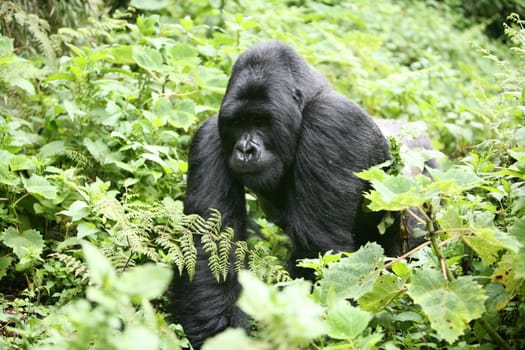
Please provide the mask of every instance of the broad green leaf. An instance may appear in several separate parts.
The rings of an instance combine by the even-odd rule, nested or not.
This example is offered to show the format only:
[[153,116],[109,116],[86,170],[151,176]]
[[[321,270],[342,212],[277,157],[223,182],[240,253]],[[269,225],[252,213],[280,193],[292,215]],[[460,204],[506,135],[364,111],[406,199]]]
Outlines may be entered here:
[[[258,279],[251,273],[240,271],[239,276],[239,281],[243,287],[243,291],[239,299],[238,304],[242,309],[253,317],[258,320],[263,320],[271,317],[272,307],[272,302],[271,297],[272,293],[271,288]],[[251,292],[246,293],[247,289]]]
[[95,233],[99,232],[98,228],[92,223],[88,222],[83,222],[78,224],[77,229],[77,239],[81,239],[85,237],[94,237]]
[[116,272],[108,258],[106,258],[96,246],[86,241],[82,242],[82,248],[85,259],[87,263],[88,271],[91,281],[97,285],[104,286],[113,284],[116,278]]
[[85,112],[81,110],[78,106],[75,101],[64,100],[63,105],[71,121],[75,121],[77,116],[80,116],[85,115]]
[[33,175],[28,179],[23,179],[24,186],[27,191],[33,195],[40,196],[46,199],[53,200],[57,200],[57,188],[50,183],[47,179],[39,175]]
[[166,290],[171,280],[172,274],[172,270],[166,267],[159,266],[152,264],[146,264],[137,266],[128,271],[124,272],[118,279],[117,289],[122,292],[135,298],[139,298],[141,300],[149,300],[158,298],[162,296]]
[[164,70],[163,64],[163,60],[162,56],[158,51],[148,47],[138,46],[133,46],[132,53],[133,57],[138,65],[145,69],[154,71],[159,72]]
[[72,221],[78,221],[86,217],[90,214],[89,207],[87,203],[83,201],[77,200],[70,205],[69,209],[60,211],[59,214],[61,214],[69,216],[72,218]]
[[426,268],[413,271],[411,283],[408,284],[408,293],[415,303],[421,306],[424,312],[429,319],[432,327],[440,337],[450,343],[454,342],[458,337],[464,333],[464,330],[470,327],[469,322],[480,317],[485,310],[484,306],[484,302],[487,298],[481,286],[476,283],[471,276],[462,276],[452,282],[448,282],[439,271]]
[[498,311],[505,307],[515,296],[517,294],[518,294],[522,286],[523,282],[521,278],[517,277],[516,272],[514,269],[513,262],[514,254],[508,253],[502,257],[492,275],[491,278],[493,282],[500,284],[504,287],[507,292],[507,298],[504,302],[500,300],[500,302],[495,306]]
[[158,114],[157,111],[153,112],[146,110],[141,110],[142,114],[155,128],[159,128],[165,125],[166,123],[167,117]]
[[110,149],[103,141],[99,139],[93,142],[90,138],[85,138],[83,141],[84,146],[86,147],[95,160],[101,164],[106,164],[107,158],[110,153]]
[[392,271],[398,276],[403,277],[407,277],[410,273],[410,269],[405,261],[401,260],[402,261],[398,261],[392,265]]
[[286,334],[287,339],[281,340],[293,344],[305,344],[325,333],[325,324],[322,318],[323,308],[312,300],[310,293],[311,284],[303,280],[295,280],[286,285],[281,291],[274,286],[268,286],[259,280],[251,273],[243,270],[239,274],[239,280],[243,287],[243,291],[239,299],[238,304],[241,308],[256,320],[260,322],[263,328],[262,332],[268,335],[269,337]]
[[139,324],[129,324],[122,333],[116,333],[114,337],[111,338],[111,342],[115,345],[115,349],[138,350],[156,350],[161,349],[159,337],[155,331]]
[[357,299],[372,289],[375,281],[378,277],[384,263],[383,249],[376,243],[369,243],[348,257],[343,258],[338,262],[329,265],[323,272],[324,277],[320,282],[321,300],[325,301],[329,298],[335,297],[335,300],[352,298]]
[[182,66],[195,66],[199,64],[200,60],[198,57],[199,53],[198,49],[189,45],[182,43],[177,43],[171,47],[167,50],[167,54],[171,64],[174,66],[184,65]]
[[36,164],[35,163],[30,157],[22,155],[16,155],[14,156],[9,158],[8,163],[11,171],[28,170],[32,170],[36,168]]
[[133,46],[129,45],[121,45],[107,49],[107,54],[113,57],[113,62],[117,64],[130,64],[135,63],[135,59],[134,61],[132,50],[133,52]]
[[521,247],[516,254],[513,255],[513,269],[515,273],[517,278],[521,278],[525,279],[525,217],[517,219],[513,224],[509,230],[510,234],[518,240],[522,246]]
[[515,237],[500,230],[494,225],[494,214],[489,212],[481,212],[475,216],[473,234],[471,235],[463,235],[462,238],[466,244],[470,246],[480,257],[484,262],[490,265],[499,259],[499,251],[506,249],[510,251],[517,252],[522,245]]
[[130,4],[129,5],[131,6],[139,9],[152,11],[159,10],[163,9],[170,5],[171,1],[169,0],[131,0]]
[[146,159],[150,160],[160,165],[163,169],[168,175],[172,173],[173,171],[169,165],[169,164],[164,161],[159,155],[155,154],[147,153],[145,153],[140,156]]
[[245,330],[241,328],[229,328],[213,337],[206,340],[202,349],[203,350],[226,350],[224,349],[233,350],[270,350],[268,344],[263,343],[247,335]]
[[0,35],[0,57],[5,56],[11,55],[13,51],[14,47],[13,43],[14,39],[6,37],[7,36]]
[[184,99],[184,100],[177,102],[174,109],[168,115],[168,123],[174,127],[178,128],[182,128],[186,130],[197,121],[195,109],[195,104],[192,100],[188,99]]
[[464,226],[458,207],[451,205],[448,207],[444,207],[440,210],[436,216],[436,218],[440,227],[445,230],[448,228],[460,228]]
[[370,200],[369,208],[374,211],[388,210],[397,211],[412,207],[416,207],[433,198],[438,193],[430,187],[431,181],[428,177],[421,175],[413,177],[402,175],[389,175],[376,167],[355,174],[360,178],[371,182],[374,190],[364,196]]
[[352,306],[347,300],[340,300],[330,307],[326,316],[326,319],[328,327],[328,334],[331,338],[345,340],[350,340],[355,338],[363,332],[372,318],[372,314],[357,307]]
[[38,257],[42,252],[45,244],[41,234],[36,230],[32,229],[24,231],[21,233],[13,227],[8,227],[2,234],[1,239],[6,246],[12,248],[16,256],[21,260],[27,257]]
[[207,67],[203,66],[199,66],[195,71],[195,79],[197,83],[201,88],[215,92],[223,93],[226,87],[228,80],[228,78],[222,70],[215,68]]
[[485,292],[487,296],[486,306],[488,312],[492,312],[499,311],[506,307],[508,303],[512,298],[510,293],[506,291],[505,287],[498,283],[489,283],[485,288]]
[[26,92],[31,95],[34,95],[36,92],[35,88],[33,84],[30,80],[20,77],[11,77],[13,78],[9,79],[9,83],[11,86],[15,86],[20,88]]
[[467,167],[455,167],[443,172],[441,170],[429,168],[428,170],[434,180],[442,195],[453,195],[467,190],[473,188],[482,184],[482,179],[477,176],[471,168]]
[[47,157],[51,157],[51,156],[64,154],[67,149],[63,140],[59,140],[57,141],[53,141],[42,146],[39,151],[38,156],[43,158]]
[[359,304],[363,310],[369,311],[376,313],[384,309],[389,303],[403,292],[405,284],[403,279],[391,274],[381,275],[375,282],[373,289],[359,298]]
[[9,256],[5,255],[6,256],[0,256],[0,280],[7,275],[7,271],[12,262],[13,258]]

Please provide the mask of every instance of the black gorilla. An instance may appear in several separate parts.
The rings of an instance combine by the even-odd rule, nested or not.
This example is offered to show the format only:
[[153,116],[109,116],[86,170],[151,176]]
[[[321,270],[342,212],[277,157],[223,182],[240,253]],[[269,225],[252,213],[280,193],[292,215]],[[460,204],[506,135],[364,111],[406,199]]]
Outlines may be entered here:
[[[379,234],[377,226],[383,215],[363,210],[363,194],[370,186],[353,174],[390,159],[388,142],[372,119],[359,107],[332,89],[323,76],[312,69],[293,49],[279,42],[266,42],[254,46],[239,57],[235,64],[218,114],[205,122],[195,136],[190,153],[185,212],[209,216],[209,208],[218,209],[222,214],[223,224],[234,228],[237,239],[245,239],[247,220],[244,186],[256,193],[269,220],[279,225],[292,239],[294,246],[291,266],[295,265],[295,259],[318,257],[318,253],[330,250],[341,251],[353,251],[366,242],[374,240],[382,244],[387,254],[394,255],[398,253],[398,239],[395,233]],[[234,305],[240,289],[233,272],[227,280],[218,284],[207,268],[207,257],[200,246],[200,242],[196,242],[199,252],[197,271],[192,283],[183,275],[174,282],[172,306],[177,322],[181,323],[194,347],[199,348],[205,339],[229,326],[245,326],[246,318]],[[297,269],[291,272],[296,276],[305,274]]]

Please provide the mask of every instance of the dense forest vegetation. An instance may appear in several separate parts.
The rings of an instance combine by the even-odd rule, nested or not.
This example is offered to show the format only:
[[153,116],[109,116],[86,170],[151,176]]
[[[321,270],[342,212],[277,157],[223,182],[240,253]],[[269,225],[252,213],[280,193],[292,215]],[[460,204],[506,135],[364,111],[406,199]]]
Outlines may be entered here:
[[[238,305],[255,320],[252,333],[230,328],[207,342],[203,349],[525,349],[525,25],[523,0],[464,1],[314,0],[281,1],[73,0],[9,0],[0,4],[0,349],[180,349],[188,345],[181,325],[172,324],[165,307],[173,270],[194,272],[196,256],[193,237],[200,234],[207,242],[211,270],[220,278],[231,265],[248,267],[239,274],[244,290]],[[317,283],[291,279],[284,266],[290,246],[286,234],[265,219],[254,196],[247,195],[250,216],[260,231],[246,242],[232,242],[232,230],[221,226],[218,212],[208,219],[182,214],[188,151],[192,135],[203,120],[217,112],[233,62],[249,45],[272,38],[291,45],[337,89],[375,117],[424,122],[436,152],[405,152],[392,140],[392,153],[398,162],[418,166],[429,157],[438,157],[441,169],[432,171],[432,181],[423,176],[412,178],[375,168],[360,174],[374,185],[368,196],[370,209],[402,211],[418,207],[428,214],[420,219],[426,228],[418,233],[426,242],[400,258],[385,257],[381,247],[373,242],[352,253],[328,254],[299,263],[316,271]],[[235,250],[236,261],[228,260],[230,250]]]

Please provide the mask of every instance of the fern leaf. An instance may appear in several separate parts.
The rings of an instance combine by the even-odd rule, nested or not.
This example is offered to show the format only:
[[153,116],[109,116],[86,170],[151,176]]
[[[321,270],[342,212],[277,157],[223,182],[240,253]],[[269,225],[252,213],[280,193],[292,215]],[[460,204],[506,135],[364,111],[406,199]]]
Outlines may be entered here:
[[239,241],[235,242],[235,263],[234,267],[236,272],[239,272],[244,266],[245,261],[248,250],[248,246],[246,242],[244,241]]
[[180,244],[181,248],[184,258],[184,263],[189,276],[190,281],[192,280],[195,274],[197,262],[197,250],[194,244],[193,238],[193,234],[189,233],[184,233],[180,238]]

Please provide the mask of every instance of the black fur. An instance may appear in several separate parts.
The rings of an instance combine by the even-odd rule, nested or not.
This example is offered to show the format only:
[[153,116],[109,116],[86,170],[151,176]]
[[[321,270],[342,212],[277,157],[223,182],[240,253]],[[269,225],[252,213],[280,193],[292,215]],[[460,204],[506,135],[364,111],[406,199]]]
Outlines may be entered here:
[[[376,227],[382,214],[362,212],[363,194],[370,186],[353,174],[390,159],[388,142],[372,119],[355,104],[332,89],[323,76],[316,72],[291,48],[279,42],[268,42],[256,45],[241,55],[235,64],[219,113],[205,122],[196,134],[190,152],[187,190],[185,201],[185,212],[209,216],[209,208],[217,208],[222,214],[223,224],[234,228],[237,239],[244,239],[247,223],[244,186],[250,187],[258,196],[269,219],[282,227],[295,243],[291,266],[295,266],[295,259],[317,257],[318,253],[330,250],[341,251],[353,251],[366,241],[377,240],[384,246],[387,254],[399,253],[395,234],[379,235]],[[173,287],[173,311],[177,322],[181,323],[195,348],[199,348],[205,339],[230,326],[246,326],[246,317],[233,306],[240,290],[233,270],[227,281],[217,283],[207,268],[207,258],[199,246],[199,261],[193,282],[189,283],[186,276],[177,278]],[[293,270],[295,276],[304,275],[304,271]]]

